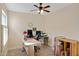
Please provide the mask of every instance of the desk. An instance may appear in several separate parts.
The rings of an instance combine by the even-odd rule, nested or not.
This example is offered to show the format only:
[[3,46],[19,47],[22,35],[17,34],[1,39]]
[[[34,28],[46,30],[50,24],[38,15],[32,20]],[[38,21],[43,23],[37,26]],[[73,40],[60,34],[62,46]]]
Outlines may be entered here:
[[42,45],[41,44],[41,42],[36,40],[32,38],[28,38],[26,39],[28,40],[23,42],[25,50],[26,50],[27,54],[27,55],[32,56],[34,56],[34,46]]

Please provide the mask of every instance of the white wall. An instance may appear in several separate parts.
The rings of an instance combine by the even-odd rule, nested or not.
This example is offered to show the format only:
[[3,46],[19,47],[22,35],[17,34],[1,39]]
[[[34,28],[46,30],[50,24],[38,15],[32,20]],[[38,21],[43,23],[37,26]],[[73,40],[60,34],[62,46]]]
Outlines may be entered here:
[[74,4],[70,5],[70,6],[63,9],[55,13],[54,13],[51,15],[46,16],[45,19],[46,20],[45,25],[46,31],[53,40],[55,36],[64,36],[68,38],[73,39],[79,40],[79,4]]
[[23,31],[27,30],[29,27],[28,28],[28,23],[32,23],[35,28],[36,26],[37,30],[40,30],[45,31],[45,30],[44,26],[45,28],[44,24],[44,20],[42,15],[29,14],[25,13],[11,12],[9,12],[9,48],[13,48],[20,47],[21,43],[22,45],[21,41],[23,38]]
[[63,9],[56,12],[52,14],[44,16],[40,15],[26,14],[23,13],[9,12],[9,48],[11,48],[19,46],[21,44],[20,41],[23,37],[22,33],[27,27],[28,29],[28,25],[26,25],[30,22],[32,22],[34,25],[35,26],[39,29],[43,30],[43,31],[47,32],[50,37],[50,39],[52,39],[56,36],[61,36],[62,35],[68,38],[76,39],[79,40],[79,4],[72,4],[71,6],[64,8]]
[[7,10],[5,4],[0,4],[0,55],[6,55],[7,52],[7,48],[8,40],[5,46],[3,46],[2,33],[1,20],[2,19],[1,16],[2,16],[1,13],[2,15],[1,10],[3,9],[7,15]]

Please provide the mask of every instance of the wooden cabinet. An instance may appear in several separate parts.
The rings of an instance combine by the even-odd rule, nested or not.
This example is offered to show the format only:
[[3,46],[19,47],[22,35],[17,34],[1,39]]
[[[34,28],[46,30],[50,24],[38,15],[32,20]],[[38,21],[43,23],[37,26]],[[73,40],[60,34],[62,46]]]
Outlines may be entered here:
[[59,37],[55,37],[54,46],[55,49],[53,50],[55,51],[54,54],[55,55],[61,56],[59,55],[64,56],[66,55],[67,56],[75,56],[79,55],[78,51],[79,53],[78,48],[79,50],[78,45],[79,47],[79,42],[76,40],[66,38],[62,36],[57,36]]

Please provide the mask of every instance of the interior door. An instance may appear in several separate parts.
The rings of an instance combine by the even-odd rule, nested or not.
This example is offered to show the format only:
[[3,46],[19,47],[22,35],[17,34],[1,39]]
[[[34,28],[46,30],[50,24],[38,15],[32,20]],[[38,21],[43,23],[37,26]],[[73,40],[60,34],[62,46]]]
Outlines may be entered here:
[[1,29],[0,31],[0,56],[1,54]]

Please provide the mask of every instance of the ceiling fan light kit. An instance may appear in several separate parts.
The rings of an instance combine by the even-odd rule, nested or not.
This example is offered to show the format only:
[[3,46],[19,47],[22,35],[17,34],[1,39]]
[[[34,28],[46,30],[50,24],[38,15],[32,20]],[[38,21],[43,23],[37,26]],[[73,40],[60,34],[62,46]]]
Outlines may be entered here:
[[42,10],[37,10],[38,13],[41,14],[45,11]]

